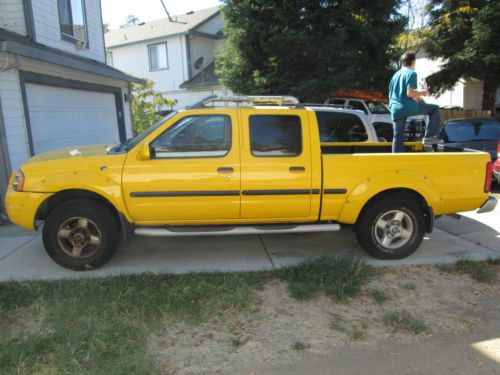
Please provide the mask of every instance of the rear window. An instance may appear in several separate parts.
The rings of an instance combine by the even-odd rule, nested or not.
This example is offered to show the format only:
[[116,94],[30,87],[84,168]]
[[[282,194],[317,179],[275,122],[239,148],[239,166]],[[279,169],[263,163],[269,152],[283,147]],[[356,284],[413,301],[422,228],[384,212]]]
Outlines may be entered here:
[[369,109],[372,114],[390,114],[390,112],[385,105],[379,102],[375,101],[367,101],[365,102]]
[[316,115],[319,127],[320,139],[321,142],[360,142],[367,141],[368,137],[365,127],[359,117],[355,115],[347,113],[341,113],[322,111],[317,111]]
[[443,138],[446,142],[453,143],[459,143],[479,141],[496,141],[500,140],[500,122],[493,120],[479,120],[475,121],[466,122],[462,121],[458,122],[451,121],[447,123],[443,130]]
[[287,115],[254,115],[249,118],[250,128],[250,141],[251,151],[254,156],[261,157],[292,157],[300,155],[302,151],[302,139],[301,122],[299,116]]

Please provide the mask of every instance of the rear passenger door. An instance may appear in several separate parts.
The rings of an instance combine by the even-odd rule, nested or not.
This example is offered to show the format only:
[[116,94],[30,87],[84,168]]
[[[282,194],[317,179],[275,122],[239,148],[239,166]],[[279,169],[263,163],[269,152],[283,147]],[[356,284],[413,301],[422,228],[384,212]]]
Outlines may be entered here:
[[257,112],[251,109],[241,109],[242,123],[241,178],[242,191],[241,202],[241,219],[267,219],[274,221],[293,218],[297,220],[309,218],[311,213],[311,194],[319,194],[319,191],[312,191],[312,171],[310,133],[306,110],[291,110],[271,109]]

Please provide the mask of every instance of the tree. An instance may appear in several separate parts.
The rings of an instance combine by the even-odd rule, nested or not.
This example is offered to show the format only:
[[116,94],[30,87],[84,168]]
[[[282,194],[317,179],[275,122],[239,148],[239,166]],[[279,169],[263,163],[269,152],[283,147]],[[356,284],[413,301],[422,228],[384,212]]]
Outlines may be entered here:
[[385,92],[393,69],[391,65],[400,51],[391,47],[403,29],[405,21],[396,10],[400,0],[345,0],[341,1],[309,0],[278,1],[274,0],[224,0],[225,6],[222,11],[226,22],[225,31],[228,39],[216,58],[216,71],[222,82],[235,92],[250,94],[290,94],[309,101],[321,101],[339,89],[365,89]]
[[460,78],[473,78],[484,81],[482,110],[493,110],[495,102],[495,94],[500,82],[500,2],[496,0],[475,0],[463,1],[441,0],[431,0],[429,12],[429,31],[424,45],[431,58],[435,59],[440,58],[445,61],[441,69],[427,78],[431,92],[439,94],[452,88]]
[[157,113],[166,107],[170,110],[175,104],[175,100],[164,98],[162,94],[153,88],[154,84],[152,80],[147,80],[145,84],[132,83],[131,86],[132,99],[131,104],[133,128],[135,136],[148,128],[163,117]]
[[427,33],[427,29],[425,26],[428,19],[426,9],[429,3],[429,0],[401,0],[400,12],[407,20],[404,32],[398,36],[397,41],[398,47],[404,52],[410,50],[415,53],[419,51]]
[[119,27],[122,28],[136,25],[140,23],[140,21],[138,17],[134,15],[128,15],[124,24]]

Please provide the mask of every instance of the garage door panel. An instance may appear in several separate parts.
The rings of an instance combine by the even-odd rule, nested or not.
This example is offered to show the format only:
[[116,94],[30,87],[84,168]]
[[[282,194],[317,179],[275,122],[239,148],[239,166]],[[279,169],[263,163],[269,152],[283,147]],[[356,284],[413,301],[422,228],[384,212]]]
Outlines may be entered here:
[[119,141],[119,133],[115,99],[114,94],[80,90],[33,84],[27,84],[26,89],[32,140],[35,154],[63,147],[97,143],[113,143]]

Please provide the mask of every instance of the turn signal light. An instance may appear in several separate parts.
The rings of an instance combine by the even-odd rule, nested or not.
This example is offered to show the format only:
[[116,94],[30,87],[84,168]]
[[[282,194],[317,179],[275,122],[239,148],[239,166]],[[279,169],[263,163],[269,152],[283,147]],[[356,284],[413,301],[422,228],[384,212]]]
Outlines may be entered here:
[[13,189],[17,191],[23,191],[25,179],[25,177],[22,171],[18,171],[15,176],[13,181],[12,184]]

